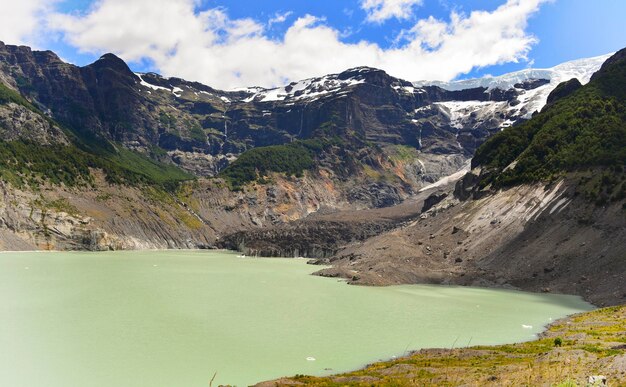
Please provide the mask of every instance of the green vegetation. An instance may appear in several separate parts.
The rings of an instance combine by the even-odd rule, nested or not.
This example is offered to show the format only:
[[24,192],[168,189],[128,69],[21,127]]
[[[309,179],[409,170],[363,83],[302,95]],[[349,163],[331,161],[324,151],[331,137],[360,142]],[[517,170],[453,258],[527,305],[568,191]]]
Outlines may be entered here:
[[0,141],[0,177],[15,186],[36,188],[45,182],[57,185],[64,185],[68,187],[82,186],[94,184],[90,169],[101,169],[105,174],[108,182],[116,184],[139,185],[143,184],[159,186],[172,191],[180,181],[191,180],[191,176],[173,166],[159,163],[132,151],[122,148],[114,152],[95,154],[89,153],[72,145],[41,145],[26,141]]
[[395,145],[385,148],[390,154],[391,159],[396,162],[410,161],[415,160],[418,156],[418,152],[416,148],[410,146],[404,145]]
[[116,153],[109,155],[101,168],[107,173],[108,180],[113,183],[140,184],[150,184],[160,186],[172,192],[177,186],[179,182],[192,180],[193,176],[172,165],[158,162],[140,154],[129,150],[120,146]]
[[37,109],[19,93],[9,88],[0,82],[0,104],[6,104],[12,102],[23,106],[33,111],[38,112],[38,109]]
[[46,203],[47,207],[55,210],[55,212],[64,212],[73,216],[75,216],[80,213],[77,208],[73,205],[65,198],[60,198]]
[[5,84],[0,83],[0,104],[5,104],[11,102],[24,106],[32,110],[35,109],[31,103],[29,102],[16,91],[10,89],[4,85]]
[[202,143],[205,143],[207,140],[207,136],[202,128],[198,123],[191,120],[185,120],[185,124],[189,129],[189,135],[192,140]]
[[559,383],[554,386],[558,387],[578,387],[578,385],[576,382],[569,379],[566,380],[566,381]]
[[166,113],[161,111],[159,114],[159,121],[165,126],[169,128],[174,128],[176,125],[176,118]]
[[95,158],[71,146],[55,145],[45,146],[23,141],[16,141],[8,142],[0,141],[0,176],[6,181],[17,187],[28,185],[36,187],[44,181],[59,185],[63,184],[70,187],[92,183],[89,167],[96,167]]
[[491,183],[496,188],[511,186],[523,183],[546,181],[560,177],[567,173],[603,170],[608,172],[607,176],[601,179],[588,190],[587,196],[600,202],[619,199],[626,190],[624,171],[626,158],[626,59],[622,58],[607,66],[592,81],[569,96],[559,100],[529,121],[521,125],[502,131],[485,142],[477,151],[472,164],[490,168],[497,171],[483,182],[483,187]]
[[319,140],[306,140],[304,141],[298,141],[284,145],[279,145],[255,148],[241,154],[239,158],[220,173],[220,177],[228,181],[233,189],[239,189],[246,184],[258,180],[264,182],[263,178],[272,172],[281,173],[288,175],[302,176],[304,171],[313,168],[315,155],[319,153],[324,147],[325,143]]
[[[0,105],[12,102],[23,106],[40,115],[52,125],[60,126],[72,141],[72,145],[55,144],[51,145],[41,145],[28,140],[6,141],[0,140],[0,178],[17,187],[29,186],[36,189],[44,182],[72,187],[94,184],[90,169],[101,169],[105,174],[108,182],[114,184],[141,185],[154,185],[173,192],[180,182],[193,179],[193,177],[174,166],[160,163],[140,154],[115,145],[88,132],[77,133],[64,128],[44,115],[19,93],[0,83]],[[161,117],[170,124],[173,119],[166,114]]]

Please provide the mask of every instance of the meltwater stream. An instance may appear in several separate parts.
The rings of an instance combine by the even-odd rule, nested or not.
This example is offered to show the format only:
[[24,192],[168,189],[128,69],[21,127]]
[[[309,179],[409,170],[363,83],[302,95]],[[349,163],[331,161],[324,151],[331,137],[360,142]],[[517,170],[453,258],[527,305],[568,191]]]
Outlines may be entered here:
[[470,288],[434,286],[398,286],[381,288],[349,286],[337,280],[307,275],[319,268],[307,265],[303,260],[238,258],[231,252],[152,251],[144,252],[70,253],[0,253],[0,386],[83,387],[136,386],[207,386],[215,374],[214,386],[221,384],[246,385],[269,379],[297,374],[322,375],[355,369],[374,361],[391,358],[419,348],[508,343],[533,339],[551,320],[573,313],[593,308],[578,297]]

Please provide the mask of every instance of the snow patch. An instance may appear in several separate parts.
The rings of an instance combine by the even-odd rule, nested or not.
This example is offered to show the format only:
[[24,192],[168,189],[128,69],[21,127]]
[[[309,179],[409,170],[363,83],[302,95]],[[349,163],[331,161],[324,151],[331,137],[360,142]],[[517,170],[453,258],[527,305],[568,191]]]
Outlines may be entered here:
[[135,75],[139,77],[141,85],[149,88],[153,90],[160,90],[171,91],[171,89],[155,85],[149,83],[145,81],[140,73],[135,73]]
[[464,121],[472,116],[478,121],[483,121],[493,117],[507,105],[507,102],[479,101],[450,101],[446,102],[437,102],[433,105],[443,107],[442,112],[449,117],[451,126],[457,129],[467,128],[468,124]]
[[459,180],[468,172],[470,171],[471,161],[470,159],[460,170],[452,174],[441,179],[434,183],[421,188],[418,192],[422,192],[436,188],[450,184]]
[[172,92],[176,97],[180,97],[182,95],[183,89],[178,87],[173,87]]
[[410,94],[414,94],[416,92],[416,88],[411,86],[405,86],[397,85],[393,85],[392,88],[397,92],[402,92]]
[[241,101],[247,103],[255,101],[262,102],[287,101],[292,101],[309,100],[313,101],[329,94],[336,95],[341,95],[346,88],[365,83],[365,79],[361,79],[351,78],[343,80],[339,79],[337,74],[316,78],[311,78],[292,83],[286,86],[272,89],[260,89],[252,88],[239,91],[255,92]]

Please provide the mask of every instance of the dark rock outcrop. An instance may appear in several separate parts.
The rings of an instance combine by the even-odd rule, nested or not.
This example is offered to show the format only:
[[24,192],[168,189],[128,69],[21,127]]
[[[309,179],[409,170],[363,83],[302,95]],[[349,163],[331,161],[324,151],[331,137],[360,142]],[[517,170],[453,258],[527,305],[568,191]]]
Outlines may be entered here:
[[554,104],[557,101],[566,97],[570,95],[582,87],[582,85],[578,79],[574,78],[570,80],[562,83],[557,86],[549,95],[547,99],[547,106]]
[[424,201],[424,204],[422,208],[422,212],[425,212],[429,210],[441,202],[448,196],[448,192],[436,192],[432,194]]

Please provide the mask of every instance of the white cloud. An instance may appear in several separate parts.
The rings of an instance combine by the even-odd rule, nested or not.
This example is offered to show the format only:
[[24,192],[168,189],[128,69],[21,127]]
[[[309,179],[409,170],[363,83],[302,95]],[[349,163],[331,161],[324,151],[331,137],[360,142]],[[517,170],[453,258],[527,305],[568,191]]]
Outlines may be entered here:
[[407,19],[411,17],[413,13],[413,7],[422,5],[423,0],[361,0],[361,8],[367,12],[367,20],[371,22],[381,23],[392,18],[403,19]]
[[344,70],[351,67],[366,65],[381,68],[395,76],[410,80],[432,79],[449,80],[475,68],[525,59],[536,39],[526,33],[527,20],[545,0],[510,0],[491,12],[475,11],[467,15],[452,12],[449,20],[439,20],[432,17],[417,21],[413,27],[399,34],[397,44],[389,49],[370,42],[346,43],[342,41],[342,33],[327,24],[324,19],[308,15],[297,18],[280,38],[269,38],[264,24],[252,19],[231,19],[224,9],[211,9],[200,13],[194,12],[196,0],[170,0],[155,8],[153,0],[100,0],[85,14],[57,14],[50,17],[51,27],[63,33],[67,42],[83,51],[96,53],[113,52],[128,61],[152,60],[155,68],[167,76],[176,76],[205,83],[218,88],[259,85],[265,87],[280,85],[289,80],[295,80]]
[[0,41],[4,41],[7,44],[26,44],[36,46],[42,33],[42,29],[45,24],[45,16],[52,10],[52,6],[59,0],[21,0],[17,1],[3,1],[1,6],[0,19]]
[[282,13],[276,13],[275,16],[270,19],[268,23],[269,27],[270,25],[283,23],[294,13],[290,11]]

